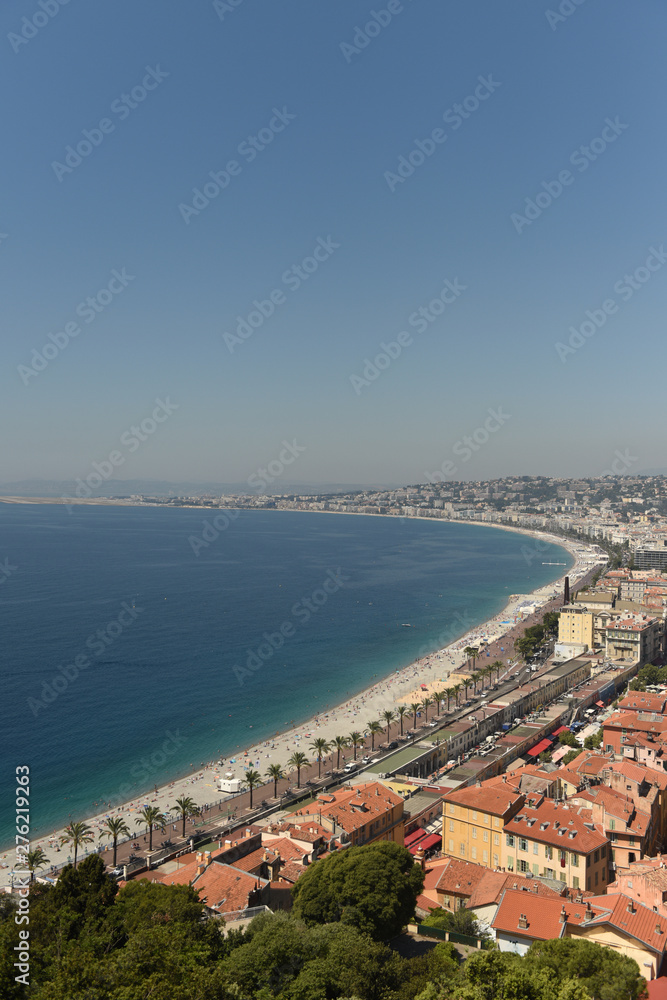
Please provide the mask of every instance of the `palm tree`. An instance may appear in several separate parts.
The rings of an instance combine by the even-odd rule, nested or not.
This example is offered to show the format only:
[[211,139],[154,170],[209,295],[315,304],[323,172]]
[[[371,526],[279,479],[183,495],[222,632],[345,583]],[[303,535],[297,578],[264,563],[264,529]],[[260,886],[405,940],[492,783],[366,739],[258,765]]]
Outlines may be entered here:
[[47,864],[49,859],[41,847],[36,848],[36,849],[28,851],[25,857],[26,863],[31,875],[30,879],[31,883],[34,881],[34,874],[35,870],[43,867]]
[[349,744],[353,747],[354,761],[357,759],[357,748],[365,746],[365,739],[362,733],[355,731],[349,734]]
[[349,741],[347,737],[342,736],[338,736],[333,739],[331,746],[333,749],[337,751],[337,759],[336,768],[339,769],[340,763],[340,756],[341,750],[347,748],[349,745]]
[[277,798],[277,784],[279,780],[285,777],[284,771],[279,763],[270,764],[267,770],[266,776],[274,782],[274,798]]
[[94,832],[85,822],[71,822],[65,829],[64,833],[60,839],[62,844],[70,843],[74,850],[74,867],[76,870],[77,859],[77,855],[79,847],[94,840]]
[[430,696],[426,695],[421,703],[421,707],[424,709],[425,715],[425,722],[429,721],[428,720],[428,709],[432,703]]
[[473,689],[475,695],[477,692],[477,684],[481,677],[481,672],[477,671],[478,672],[473,672],[470,679],[473,683]]
[[458,708],[459,700],[459,693],[463,686],[460,682],[453,686],[452,690],[455,696],[456,706]]
[[417,713],[421,707],[421,704],[414,702],[416,703],[411,703],[410,708],[413,713],[413,729],[416,729],[417,723]]
[[382,726],[378,721],[368,722],[367,726],[369,733],[371,736],[372,745],[371,748],[374,752],[374,739],[376,735],[382,732]]
[[470,686],[471,682],[471,678],[467,678],[462,682],[465,693],[465,699],[467,702],[468,698],[468,690]]
[[503,667],[502,661],[496,660],[490,667],[496,671],[496,682],[499,683],[499,677],[500,671]]
[[305,753],[296,751],[288,761],[289,766],[297,770],[297,788],[300,788],[300,778],[301,768],[307,765],[309,762],[306,757]]
[[172,811],[179,813],[182,821],[182,835],[185,839],[185,827],[187,818],[190,817],[197,812],[197,806],[195,802],[191,797],[182,796],[176,800],[176,805],[172,807]]
[[445,697],[445,690],[441,690],[434,693],[433,697],[435,706],[436,706],[437,714],[440,714],[443,701]]
[[455,691],[454,687],[450,687],[445,690],[445,695],[447,699],[447,712],[449,712],[451,698],[455,695]]
[[116,818],[106,818],[103,824],[105,828],[99,835],[99,839],[107,839],[110,834],[113,841],[113,866],[115,869],[117,862],[117,841],[119,836],[124,835],[130,837],[130,830],[125,821],[121,816]]
[[474,669],[474,664],[479,652],[477,647],[468,646],[464,648],[464,652],[468,659],[468,663],[472,658],[472,664]]
[[400,724],[400,732],[401,738],[403,735],[403,723],[404,717],[408,714],[408,710],[407,706],[403,705],[399,705],[396,711],[396,714],[399,720]]
[[263,781],[261,774],[256,770],[250,769],[245,772],[243,782],[248,788],[250,792],[249,808],[252,809],[253,793],[254,789],[262,785]]
[[321,765],[323,757],[328,753],[331,748],[330,744],[324,737],[319,737],[314,740],[310,747],[311,750],[317,755],[318,767],[318,780],[321,776]]
[[391,710],[386,710],[383,712],[383,716],[386,726],[386,730],[387,740],[389,740],[390,727],[395,718],[395,713]]
[[153,829],[155,826],[162,827],[167,821],[166,817],[157,806],[144,806],[139,813],[139,817],[143,823],[147,826],[149,833],[149,851],[152,851],[152,841]]

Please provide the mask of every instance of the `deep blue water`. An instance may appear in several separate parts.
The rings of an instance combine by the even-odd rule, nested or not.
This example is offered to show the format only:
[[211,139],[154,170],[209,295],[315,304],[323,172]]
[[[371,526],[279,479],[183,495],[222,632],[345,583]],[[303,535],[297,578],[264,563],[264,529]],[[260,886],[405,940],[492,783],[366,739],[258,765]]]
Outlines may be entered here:
[[[564,567],[543,566],[541,561],[573,561],[560,546],[545,547],[531,563],[522,553],[533,541],[517,534],[477,526],[402,519],[283,511],[244,511],[196,556],[189,538],[202,535],[205,517],[201,510],[80,506],[69,512],[64,505],[0,505],[0,558],[15,568],[0,586],[2,698],[1,757],[0,845],[13,838],[13,778],[15,765],[30,765],[33,837],[95,812],[94,803],[141,793],[206,761],[297,723],[455,637],[502,609],[510,593],[527,592],[563,574]],[[276,651],[265,640],[285,623],[288,637]]]

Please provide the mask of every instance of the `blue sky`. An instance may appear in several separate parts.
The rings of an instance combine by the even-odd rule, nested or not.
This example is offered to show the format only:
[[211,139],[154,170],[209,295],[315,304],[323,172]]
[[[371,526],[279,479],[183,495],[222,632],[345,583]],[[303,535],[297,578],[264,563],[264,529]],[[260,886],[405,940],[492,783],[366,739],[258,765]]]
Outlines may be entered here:
[[[633,471],[666,466],[662,377],[667,273],[664,179],[664,42],[667,14],[659,0],[527,2],[408,0],[376,3],[144,0],[107,2],[7,0],[0,14],[0,80],[4,94],[0,263],[3,288],[2,479],[83,477],[115,451],[117,477],[242,482],[296,441],[300,450],[288,473],[290,482],[422,482],[495,410],[507,415],[482,448],[457,469],[457,479],[511,474],[596,475],[609,466],[617,448],[633,455]],[[268,312],[246,338],[236,331],[259,301]],[[168,418],[151,421],[157,399],[171,403]],[[129,429],[144,422],[144,439],[131,448]]]

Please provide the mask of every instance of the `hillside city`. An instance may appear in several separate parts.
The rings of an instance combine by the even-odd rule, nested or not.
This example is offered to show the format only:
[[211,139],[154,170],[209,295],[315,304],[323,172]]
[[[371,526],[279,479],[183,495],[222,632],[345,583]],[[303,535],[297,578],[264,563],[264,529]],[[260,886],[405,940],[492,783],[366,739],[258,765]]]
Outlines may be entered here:
[[[42,858],[31,858],[36,885],[58,887],[68,879],[112,876],[116,892],[191,890],[204,920],[226,930],[227,965],[236,989],[243,948],[252,954],[254,933],[265,948],[291,919],[301,928],[344,920],[338,896],[350,899],[352,925],[401,957],[414,988],[386,994],[438,1000],[466,994],[462,984],[497,953],[494,976],[512,975],[544,954],[545,943],[560,942],[562,961],[596,954],[618,986],[587,987],[582,996],[639,997],[647,981],[650,1000],[659,1000],[665,984],[667,941],[667,533],[664,477],[563,481],[523,477],[489,483],[416,486],[390,492],[325,496],[184,498],[188,505],[215,508],[239,506],[309,509],[496,522],[564,533],[577,557],[578,574],[541,606],[527,604],[503,638],[466,647],[464,664],[454,669],[440,690],[422,686],[421,697],[330,743],[323,739],[264,776],[248,767],[243,780],[216,777],[220,799],[202,809],[189,799],[176,801],[179,832],[153,846],[153,832],[169,830],[163,812],[147,803],[141,812],[149,843],[108,820],[108,844],[86,853],[85,824],[70,824],[65,840],[82,854],[77,873],[70,864],[41,873]],[[358,850],[379,878],[403,864],[403,874],[382,893],[398,893],[391,920],[354,861]],[[524,998],[556,995],[554,980],[547,978],[543,994],[533,985]],[[427,965],[414,964],[415,947],[430,941]],[[264,982],[257,970],[245,996],[255,996]]]

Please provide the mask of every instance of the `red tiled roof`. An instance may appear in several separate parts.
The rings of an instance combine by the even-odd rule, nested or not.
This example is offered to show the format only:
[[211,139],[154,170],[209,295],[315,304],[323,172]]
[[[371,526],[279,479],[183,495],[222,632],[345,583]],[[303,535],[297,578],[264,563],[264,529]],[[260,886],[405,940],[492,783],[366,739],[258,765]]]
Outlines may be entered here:
[[193,888],[199,891],[200,898],[210,908],[217,909],[220,914],[245,908],[248,904],[248,897],[257,887],[267,885],[267,880],[252,876],[234,866],[213,862],[204,872],[193,881]]
[[465,806],[474,809],[493,815],[502,816],[515,804],[523,798],[506,784],[493,786],[482,783],[481,787],[475,786],[461,788],[447,794],[444,798],[446,804],[452,803]]
[[[607,839],[600,828],[590,829],[585,825],[587,821],[577,808],[548,799],[543,801],[535,807],[531,807],[526,803],[513,819],[505,823],[504,832],[578,853],[586,854],[607,844]],[[530,826],[528,820],[535,820]]]
[[628,896],[619,893],[603,895],[589,898],[591,905],[600,912],[596,918],[589,922],[590,926],[608,924],[641,942],[650,949],[661,954],[667,945],[667,920],[648,907],[633,900]]

